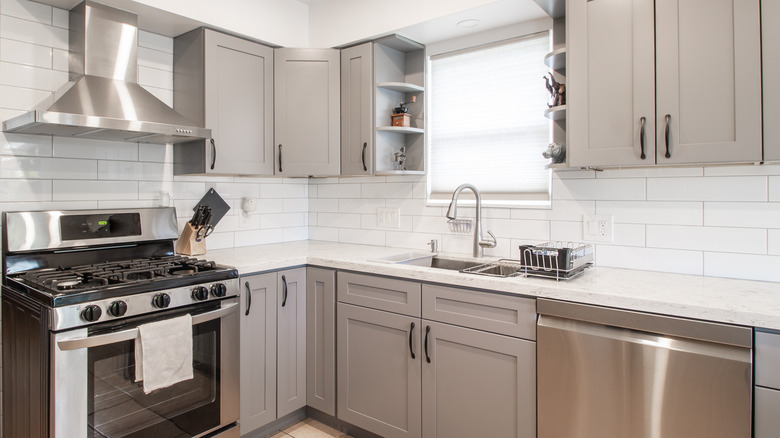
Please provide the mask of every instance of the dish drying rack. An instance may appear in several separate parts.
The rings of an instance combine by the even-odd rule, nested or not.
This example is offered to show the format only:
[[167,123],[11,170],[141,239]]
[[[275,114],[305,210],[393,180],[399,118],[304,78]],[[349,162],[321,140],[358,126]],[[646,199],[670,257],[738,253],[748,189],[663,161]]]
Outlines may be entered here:
[[540,277],[554,279],[558,281],[570,280],[582,274],[584,270],[593,265],[593,246],[589,244],[569,242],[547,242],[540,245],[520,245],[520,260],[508,259],[501,259],[497,261],[468,268],[460,271],[466,273],[496,277]]
[[578,276],[587,268],[593,265],[594,255],[593,245],[584,243],[568,242],[547,242],[540,245],[520,245],[520,264],[524,275],[551,278],[558,280],[568,280]]

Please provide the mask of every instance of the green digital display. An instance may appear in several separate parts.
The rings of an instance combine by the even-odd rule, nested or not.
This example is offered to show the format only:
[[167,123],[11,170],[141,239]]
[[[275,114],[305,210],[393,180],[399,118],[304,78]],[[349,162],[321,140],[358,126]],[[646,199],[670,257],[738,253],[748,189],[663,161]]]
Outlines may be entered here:
[[108,221],[106,220],[102,220],[98,222],[98,225],[103,226],[108,225]]

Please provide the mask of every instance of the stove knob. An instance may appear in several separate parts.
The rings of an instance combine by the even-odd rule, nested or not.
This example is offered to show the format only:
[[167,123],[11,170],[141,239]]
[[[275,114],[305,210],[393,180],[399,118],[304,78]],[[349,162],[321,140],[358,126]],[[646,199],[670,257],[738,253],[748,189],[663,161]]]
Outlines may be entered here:
[[222,297],[226,296],[227,292],[227,287],[222,283],[216,283],[211,286],[211,292],[214,297]]
[[208,299],[208,293],[209,293],[208,289],[204,286],[198,286],[200,287],[195,287],[192,291],[192,298],[197,301],[203,301],[207,299]]
[[109,314],[115,317],[121,317],[126,313],[127,309],[127,304],[123,301],[115,301],[110,304],[107,310]]
[[88,322],[93,322],[97,321],[100,317],[102,313],[101,308],[96,305],[90,305],[85,307],[81,313],[82,319]]
[[169,306],[171,300],[169,295],[165,293],[161,293],[154,296],[152,302],[155,308],[165,308]]

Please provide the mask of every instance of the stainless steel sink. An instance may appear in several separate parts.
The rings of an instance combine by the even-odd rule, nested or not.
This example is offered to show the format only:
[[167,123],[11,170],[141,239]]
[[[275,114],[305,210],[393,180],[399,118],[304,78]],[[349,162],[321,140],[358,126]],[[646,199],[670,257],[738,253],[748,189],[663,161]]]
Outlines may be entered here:
[[440,257],[432,257],[430,267],[433,268],[459,271],[470,268],[481,264],[472,260],[452,259]]

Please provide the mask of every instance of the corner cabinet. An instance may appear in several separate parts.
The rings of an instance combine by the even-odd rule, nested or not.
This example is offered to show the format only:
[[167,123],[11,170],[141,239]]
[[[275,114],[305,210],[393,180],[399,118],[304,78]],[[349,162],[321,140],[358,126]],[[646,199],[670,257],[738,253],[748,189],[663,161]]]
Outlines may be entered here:
[[174,174],[265,175],[273,174],[273,75],[274,71],[273,48],[204,28],[200,28],[174,38],[174,109],[197,125],[211,129],[213,137],[208,140],[198,140],[174,145]]
[[761,70],[759,1],[658,0],[568,0],[566,17],[568,49],[567,76],[567,120],[569,165],[590,167],[747,162],[756,162],[762,159],[761,130]]
[[240,426],[242,436],[294,411],[306,406],[306,268],[298,268],[283,271],[242,277],[240,340]]
[[340,160],[340,58],[339,51],[335,49],[301,49],[281,48],[274,51],[274,80],[275,174],[286,176],[330,176],[339,174]]

